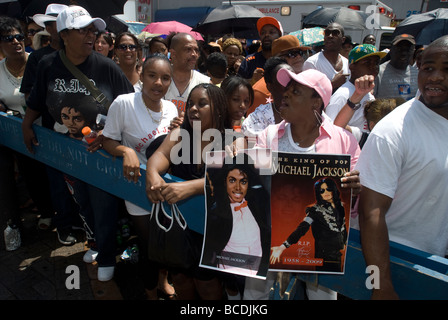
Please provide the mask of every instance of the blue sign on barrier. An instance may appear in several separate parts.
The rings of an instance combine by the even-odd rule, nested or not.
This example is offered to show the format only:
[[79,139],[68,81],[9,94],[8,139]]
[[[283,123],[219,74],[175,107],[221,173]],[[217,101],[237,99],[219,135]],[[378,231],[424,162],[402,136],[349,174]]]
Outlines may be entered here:
[[[152,203],[146,198],[145,181],[146,165],[141,165],[141,177],[137,183],[129,182],[123,175],[123,169],[122,158],[112,156],[103,150],[92,153],[88,152],[84,143],[40,126],[34,125],[34,129],[39,145],[35,149],[35,154],[29,153],[24,144],[21,126],[22,120],[4,113],[0,111],[0,143],[19,152],[34,158],[39,161],[115,195],[120,198],[125,199],[151,212]],[[178,203],[179,208],[187,221],[189,228],[202,234],[204,230],[205,216],[205,203],[204,196],[200,195]],[[177,182],[182,180],[167,173],[163,178],[168,182]]]
[[[137,183],[132,183],[122,176],[122,159],[114,157],[104,151],[89,153],[84,143],[67,137],[63,135],[38,126],[33,126],[39,143],[34,154],[30,154],[24,145],[21,127],[21,120],[0,111],[0,144],[4,145],[66,173],[74,176],[150,211],[152,205],[146,197],[145,188],[145,177],[146,167],[142,164],[141,169],[142,175]],[[403,299],[424,299],[443,300],[448,299],[448,263],[447,259],[392,242],[390,242],[390,253],[392,280],[399,296]],[[288,294],[280,295],[278,283],[274,287],[271,299],[294,299],[294,289],[297,284],[297,279],[314,282],[338,292],[352,299],[369,299],[371,292],[366,285],[366,281],[369,275],[366,271],[366,266],[361,247],[359,231],[354,229],[350,229],[348,248],[345,264],[345,275],[307,274],[301,274],[291,273],[291,280],[286,289]],[[205,217],[205,207],[204,196],[196,196],[178,204],[190,228],[195,231],[203,234]],[[168,182],[177,182],[182,180],[167,174],[163,178]]]

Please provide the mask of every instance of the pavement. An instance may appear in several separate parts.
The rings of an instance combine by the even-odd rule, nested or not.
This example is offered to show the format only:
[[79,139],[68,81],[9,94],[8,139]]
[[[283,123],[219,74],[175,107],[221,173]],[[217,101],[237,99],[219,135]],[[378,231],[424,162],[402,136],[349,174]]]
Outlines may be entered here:
[[37,228],[38,215],[30,210],[22,209],[21,214],[23,226],[21,232],[22,244],[20,248],[14,251],[6,251],[3,242],[0,248],[0,300],[145,300],[144,290],[135,272],[136,265],[131,263],[120,260],[119,249],[117,247],[117,265],[114,279],[106,282],[97,281],[97,265],[93,264],[85,264],[82,259],[86,250],[84,230],[74,230],[79,242],[71,246],[65,246],[59,243],[55,229],[43,231]]

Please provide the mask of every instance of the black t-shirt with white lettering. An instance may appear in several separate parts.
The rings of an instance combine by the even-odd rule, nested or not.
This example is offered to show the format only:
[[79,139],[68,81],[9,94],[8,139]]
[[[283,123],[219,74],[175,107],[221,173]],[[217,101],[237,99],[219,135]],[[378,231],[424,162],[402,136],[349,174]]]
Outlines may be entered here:
[[[27,101],[27,107],[36,111],[39,111],[42,115],[43,126],[52,129],[55,121],[61,124],[61,110],[65,107],[74,108],[81,112],[88,122],[86,125],[90,125],[99,113],[107,115],[107,110],[96,102],[91,94],[65,66],[59,56],[57,51],[42,58],[38,65],[35,85],[33,87],[30,96]],[[77,66],[107,98],[111,102],[119,95],[127,93],[134,92],[134,88],[116,63],[109,58],[103,56],[97,52],[93,51],[85,61]]]

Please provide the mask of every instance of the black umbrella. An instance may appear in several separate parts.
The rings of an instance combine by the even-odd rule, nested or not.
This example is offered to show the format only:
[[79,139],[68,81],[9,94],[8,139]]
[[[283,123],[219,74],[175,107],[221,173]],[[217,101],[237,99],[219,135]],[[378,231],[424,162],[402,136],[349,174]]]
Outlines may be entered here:
[[227,34],[233,34],[236,38],[258,39],[259,37],[256,25],[258,19],[265,15],[257,9],[248,5],[223,5],[214,9],[201,21],[192,30],[203,34],[218,37]]
[[70,5],[78,5],[84,8],[89,12],[92,17],[98,17],[105,18],[112,15],[119,14],[123,14],[123,10],[126,0],[18,0],[21,5],[23,9],[22,13],[23,17],[29,17],[35,14],[39,13],[44,14],[48,4],[55,3]]
[[365,22],[368,16],[365,12],[359,11],[344,7],[339,7],[335,8],[320,8],[312,12],[306,16],[303,20],[303,28],[316,27],[325,27],[331,23],[338,23],[346,29],[366,29],[366,25]]
[[123,32],[127,32],[129,28],[125,21],[122,20],[114,16],[108,16],[110,17],[105,17],[104,20],[106,24],[106,28],[109,32],[113,32],[117,35]]
[[444,8],[440,8],[435,10],[420,14],[411,15],[400,23],[396,28],[393,35],[396,36],[402,34],[409,34],[414,36],[417,44],[421,45],[425,45],[429,44],[436,39],[444,35],[448,35],[448,9]]

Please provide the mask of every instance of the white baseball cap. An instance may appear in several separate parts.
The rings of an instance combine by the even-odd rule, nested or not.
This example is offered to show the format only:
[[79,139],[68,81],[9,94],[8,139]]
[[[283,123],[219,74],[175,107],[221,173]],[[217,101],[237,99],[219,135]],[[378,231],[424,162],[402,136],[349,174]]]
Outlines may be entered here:
[[92,18],[90,14],[83,8],[79,6],[70,6],[59,14],[56,20],[57,26],[57,32],[67,29],[80,29],[88,26],[93,23],[98,30],[103,30],[106,28],[106,24],[104,20],[100,18]]
[[58,14],[67,8],[69,7],[67,5],[59,4],[49,4],[46,9],[46,10],[45,14],[35,14],[32,18],[34,22],[40,26],[45,28],[45,26],[44,22],[52,21],[56,21]]

